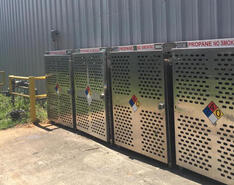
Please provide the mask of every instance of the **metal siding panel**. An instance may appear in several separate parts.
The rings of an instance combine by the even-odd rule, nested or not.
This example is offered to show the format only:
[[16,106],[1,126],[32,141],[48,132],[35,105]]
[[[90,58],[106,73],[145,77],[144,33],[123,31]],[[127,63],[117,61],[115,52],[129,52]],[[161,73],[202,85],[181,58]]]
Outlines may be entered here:
[[157,1],[153,1],[153,24],[154,28],[153,37],[154,37],[153,42],[166,42],[167,40],[167,36],[166,21],[166,2],[163,0],[155,0]]
[[217,12],[217,1],[215,0],[209,0],[205,1],[199,1],[199,23],[199,39],[209,39],[216,38],[218,37]]
[[6,13],[5,1],[1,1],[1,7],[0,5],[1,11],[1,22],[5,25],[0,27],[0,28],[2,32],[1,34],[2,36],[2,42],[0,43],[1,47],[2,55],[0,55],[0,64],[1,64],[0,68],[6,71],[8,76],[8,71],[6,69],[8,68],[8,64],[9,64],[6,59],[7,59],[6,55],[7,51],[7,42],[6,37],[7,39],[6,34],[7,33],[6,18],[7,14]]
[[94,35],[95,43],[94,47],[101,47],[102,45],[101,40],[102,42],[101,37],[101,31],[102,33],[101,24],[101,13],[100,0],[93,0],[94,6],[93,5],[94,17],[94,24],[95,30]]
[[63,24],[64,20],[63,19],[63,14],[62,16],[64,8],[62,8],[62,0],[56,0],[55,13],[56,26],[55,29],[59,31],[59,35],[60,39],[56,42],[58,43],[57,49],[64,49],[65,45],[64,41],[65,39],[65,30],[63,30]]
[[198,28],[199,30],[198,21],[198,1],[196,0],[183,0],[181,5],[182,9],[181,8],[182,17],[181,15],[182,31],[182,40],[195,40],[199,39],[199,33]]
[[82,36],[81,38],[80,22],[79,5],[79,1],[74,0],[76,1],[74,1],[74,7],[73,5],[74,9],[74,33],[75,31],[74,35],[75,36],[74,38],[75,42],[74,46],[75,44],[75,48],[80,48],[82,43],[81,40]]
[[[0,32],[2,37],[0,39],[0,67],[8,73],[23,75],[39,75],[44,73],[42,55],[45,50],[50,50],[66,48],[95,47],[134,44],[150,42],[158,42],[201,39],[206,39],[234,37],[234,13],[232,10],[234,6],[234,1],[230,0],[164,0],[153,0],[145,1],[137,0],[133,1],[129,0],[73,0],[69,1],[61,0],[50,0],[46,1],[40,0],[33,0],[29,1],[25,0],[20,1],[12,0],[2,0],[0,3],[0,19],[1,23]],[[57,29],[60,33],[60,38],[58,46],[51,41],[51,35],[50,31],[52,28]],[[40,84],[40,89],[44,86]]]
[[129,22],[130,24],[129,19],[129,1],[127,0],[121,0],[120,2],[119,0],[120,6],[119,6],[121,13],[119,14],[120,18],[120,44],[123,45],[131,44],[130,39],[130,31]]
[[[9,53],[11,60],[11,64],[13,64],[15,63],[14,67],[14,71],[17,75],[18,70],[16,69],[20,69],[19,60],[15,61],[15,57],[16,59],[18,56],[17,43],[18,45],[18,37],[17,39],[15,30],[17,30],[18,32],[16,25],[17,27],[13,14],[13,7],[14,3],[10,0],[9,2],[8,0],[8,9],[10,14],[9,19],[9,24],[10,22],[9,28],[10,32],[8,32],[12,35],[9,39],[8,37],[10,43],[9,44],[11,53]],[[11,50],[12,47],[12,52]]]
[[[32,59],[30,54],[31,52],[32,45],[31,44],[31,32],[30,19],[29,8],[30,10],[29,6],[29,2],[27,2],[25,1],[26,8],[26,12],[25,10],[27,20],[26,21],[26,26],[25,24],[26,28],[27,32],[26,31],[27,36],[26,43],[27,41],[26,50],[27,51],[26,54],[28,59],[26,63],[24,63],[28,66],[29,66]],[[25,70],[25,75],[29,74],[29,70],[27,67]]]
[[119,45],[120,45],[120,22],[119,17],[120,19],[119,12],[119,1],[114,0],[110,0],[110,9],[113,11],[110,11],[110,29],[111,41],[112,45],[116,46]]
[[95,46],[94,31],[94,27],[95,29],[94,24],[93,9],[93,5],[92,0],[86,0],[87,12],[86,10],[87,24],[88,30],[87,28],[88,43],[88,47],[93,47]]
[[177,40],[179,41],[182,40],[182,29],[181,14],[182,10],[181,9],[181,0],[167,0],[169,1],[165,1],[166,5],[166,12],[167,20],[166,18],[167,26],[167,41],[171,42]]
[[234,32],[233,31],[234,19],[232,17],[234,14],[232,10],[233,10],[234,2],[230,0],[226,0],[226,1],[219,0],[218,7],[219,5],[219,16],[218,20],[219,34],[220,37],[233,37]]
[[50,50],[53,50],[54,46],[54,45],[51,40],[50,33],[51,28],[52,30],[52,13],[51,8],[52,10],[51,5],[51,1],[46,1],[46,3],[44,7],[45,9],[46,14],[47,12],[47,17],[44,18],[47,20],[48,36],[48,45]]
[[46,2],[45,1],[41,1],[41,23],[43,28],[42,29],[42,35],[44,50],[48,50],[48,48],[50,47],[49,40],[50,42],[49,31],[50,30],[48,24],[49,18],[47,10]]
[[153,42],[154,36],[153,30],[154,32],[153,23],[153,8],[152,10],[153,5],[152,0],[147,0],[149,1],[141,1],[141,7],[142,11],[141,18],[141,29],[142,35],[141,33],[142,39],[142,43],[149,43]]
[[88,42],[87,31],[87,26],[86,11],[86,0],[82,0],[78,1],[80,2],[79,6],[80,18],[81,36],[81,47],[88,47],[88,44],[87,40]]
[[[59,24],[58,31],[59,31],[61,35],[60,40],[60,48],[58,49],[70,49],[74,47],[73,40],[73,29],[71,28],[69,23],[72,23],[73,17],[73,12],[71,6],[72,1],[62,0],[61,0],[59,4],[58,8],[60,12],[59,16],[57,20],[58,24],[59,22],[62,24]],[[69,8],[70,10],[67,9]]]
[[73,5],[74,7],[74,2],[73,0],[71,1],[66,1],[67,3],[66,9],[67,11],[67,15],[66,24],[68,28],[68,43],[70,48],[75,48],[75,41],[74,37],[75,39],[74,24],[74,12]]
[[40,59],[42,58],[43,52],[41,54],[42,43],[41,43],[42,41],[40,37],[40,30],[41,26],[39,18],[40,17],[39,12],[39,2],[40,1],[36,0],[34,4],[34,20],[35,34],[34,38],[35,38],[34,42],[34,46],[36,50],[36,54],[33,59],[33,62],[36,64],[33,66],[31,66],[33,73],[29,75],[34,75],[32,74],[39,75],[40,73],[40,72],[42,64],[40,64]]
[[131,18],[130,21],[131,33],[130,31],[131,43],[133,44],[137,44],[141,43],[141,18],[140,7],[141,9],[140,1],[142,0],[137,0],[133,1],[130,1],[130,5],[131,9],[130,14]]
[[36,54],[36,53],[33,42],[35,38],[34,39],[35,33],[34,20],[33,5],[34,7],[33,1],[28,1],[29,3],[29,16],[30,20],[29,18],[30,34],[30,41],[29,39],[31,46],[32,47],[28,48],[29,52],[28,54],[30,57],[31,58],[30,61],[29,65],[27,65],[28,70],[28,74],[26,75],[30,75],[29,74],[34,72],[32,68],[31,69],[32,62],[34,67],[34,58],[33,58]]
[[61,16],[62,22],[61,29],[58,29],[62,31],[60,32],[64,34],[64,36],[60,39],[64,42],[62,43],[61,44],[61,49],[63,49],[68,48],[68,49],[72,47],[70,47],[69,32],[69,28],[67,22],[68,15],[67,8],[67,0],[61,0],[60,6],[61,10]]
[[[4,41],[3,45],[4,49],[4,55],[3,55],[4,57],[2,62],[4,62],[5,69],[9,68],[7,69],[9,69],[10,65],[9,67],[9,61],[7,61],[8,57],[7,54],[9,50],[8,49],[8,43],[7,36],[6,34],[8,33],[7,22],[7,18],[6,18],[7,16],[6,9],[7,11],[6,4],[5,5],[6,1],[3,1],[3,17],[4,25],[6,26],[0,26],[4,28],[3,33]],[[9,71],[10,70],[7,70],[7,75]]]
[[[56,4],[57,0],[52,0],[47,2],[50,2],[48,10],[50,10],[50,14],[51,20],[50,29],[53,30],[51,29],[56,29],[57,27],[57,23],[56,19],[57,15]],[[57,48],[57,44],[53,42],[52,45],[51,51],[52,50],[58,49]]]
[[107,47],[107,46],[111,46],[110,39],[110,33],[109,24],[110,26],[109,19],[109,0],[105,0],[101,1],[101,7],[102,17],[101,15],[102,19],[102,46]]
[[[11,36],[12,37],[8,38],[10,43],[10,49],[12,49],[10,56],[12,62],[11,63],[12,65],[14,60],[18,55],[18,50],[16,49],[18,46],[18,37],[16,37],[16,33],[15,30],[17,30],[17,22],[16,20],[17,16],[13,16],[12,12],[16,12],[14,11],[18,8],[14,7],[17,5],[11,0],[9,0],[8,3],[9,16],[9,20],[10,26],[9,24],[9,29]],[[20,69],[19,60],[15,62],[14,69],[14,73],[17,73],[17,69]]]
[[27,35],[25,34],[26,30],[25,23],[25,19],[24,12],[25,14],[24,7],[24,3],[20,3],[19,5],[20,13],[19,15],[20,19],[20,35],[21,41],[20,46],[22,49],[22,54],[21,52],[22,58],[22,71],[21,69],[22,73],[24,70],[23,68],[28,59],[27,60],[26,49],[25,47],[27,43],[26,44],[26,39]]

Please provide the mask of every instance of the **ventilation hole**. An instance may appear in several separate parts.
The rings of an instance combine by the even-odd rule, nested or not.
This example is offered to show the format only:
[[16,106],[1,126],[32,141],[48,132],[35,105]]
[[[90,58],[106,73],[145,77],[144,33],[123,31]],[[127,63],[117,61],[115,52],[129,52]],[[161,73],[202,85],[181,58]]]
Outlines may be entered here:
[[215,58],[215,62],[214,63],[216,82],[215,86],[216,90],[216,97],[218,100],[219,104],[221,104],[222,109],[226,109],[233,110],[234,108],[234,87],[233,89],[234,82],[233,84],[234,78],[234,73],[233,69],[234,65],[234,60],[233,55],[229,53],[225,53],[223,54],[219,53]]
[[91,111],[91,126],[92,132],[96,133],[98,135],[105,137],[106,135],[106,123],[105,119],[104,102],[102,101],[96,100],[92,100],[90,107]]
[[85,97],[81,97],[77,96],[76,99],[76,113],[77,127],[83,128],[84,130],[88,130],[89,128],[89,109],[87,99]]
[[206,123],[204,123],[204,120],[200,120],[200,119],[183,115],[180,115],[178,119],[177,118],[178,123],[177,127],[178,131],[178,135],[177,135],[179,147],[178,150],[180,151],[178,156],[181,162],[187,163],[194,167],[199,168],[204,171],[209,171],[212,167],[211,163],[212,155],[211,149],[210,130],[205,127],[208,127]]
[[72,108],[71,101],[71,96],[69,95],[68,95],[63,94],[59,95],[59,119],[63,124],[72,128],[73,126]]
[[59,111],[58,106],[59,102],[58,97],[56,94],[47,93],[47,107],[48,119],[51,120],[57,121],[59,116],[59,112],[58,114]]
[[140,122],[141,126],[141,132],[142,140],[141,142],[143,146],[142,145],[142,150],[147,153],[154,155],[161,158],[166,158],[167,154],[165,153],[167,152],[165,149],[166,142],[165,127],[164,123],[165,121],[162,116],[162,115],[158,113],[145,110],[142,110],[140,114],[141,118]]
[[104,83],[104,73],[103,75],[104,69],[104,55],[100,53],[99,54],[95,54],[89,55],[89,56],[88,60],[87,58],[88,68],[89,84],[91,89],[97,93],[102,93],[103,91]]
[[139,73],[138,79],[139,93],[141,97],[142,98],[161,100],[163,93],[163,83],[162,85],[163,79],[163,63],[162,56],[160,55],[139,54],[137,57],[138,57],[138,75]]
[[130,82],[130,60],[130,56],[127,54],[124,55],[123,53],[116,53],[111,55],[112,67],[112,85],[113,91],[115,94],[126,95],[130,95],[131,90],[130,87],[131,83]]
[[175,69],[174,69],[176,73],[175,80],[176,96],[180,102],[183,102],[193,104],[197,104],[204,105],[210,95],[209,92],[210,87],[209,80],[209,76],[206,71],[209,71],[209,66],[207,62],[207,57],[203,54],[193,55],[195,54],[181,54],[179,57],[179,62],[175,63]]
[[217,159],[219,165],[218,170],[219,172],[220,170],[220,175],[223,177],[225,177],[231,180],[234,180],[234,172],[233,174],[234,168],[234,157],[233,153],[234,149],[233,139],[230,138],[234,138],[234,132],[233,127],[232,125],[228,126],[227,124],[222,124],[221,128],[217,131],[218,139],[217,143],[219,148],[217,151],[219,155],[217,156],[219,156],[218,161]]
[[115,105],[114,108],[114,112],[115,130],[115,141],[119,142],[125,145],[132,147],[134,147],[133,142],[133,133],[132,116],[132,112],[130,108],[128,107],[117,105]]
[[86,88],[88,83],[87,80],[87,66],[86,62],[87,62],[85,58],[80,55],[75,55],[73,59],[73,67],[72,65],[74,72],[74,81],[76,89],[84,89]]

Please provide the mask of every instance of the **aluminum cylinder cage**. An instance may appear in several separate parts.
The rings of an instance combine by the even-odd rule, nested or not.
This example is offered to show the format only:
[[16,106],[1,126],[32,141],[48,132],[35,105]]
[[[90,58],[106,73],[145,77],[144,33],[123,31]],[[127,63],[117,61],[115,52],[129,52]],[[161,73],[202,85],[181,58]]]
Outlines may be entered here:
[[178,48],[172,50],[174,87],[174,100],[175,104],[174,108],[175,120],[176,163],[180,166],[227,184],[234,184],[234,48],[220,48],[213,46],[217,43],[224,45],[221,43],[229,43],[224,40],[214,40],[212,41],[197,41],[185,43],[179,43]]
[[74,129],[73,118],[72,93],[72,81],[71,60],[71,56],[72,50],[61,50],[59,51],[52,51],[46,52],[45,57],[44,55],[45,61],[46,81],[48,106],[47,104],[48,119],[55,122]]
[[119,146],[126,148],[162,162],[171,164],[172,160],[171,140],[168,140],[169,137],[168,130],[172,130],[167,116],[168,104],[168,100],[165,96],[169,87],[172,93],[172,85],[168,87],[168,81],[173,82],[168,75],[170,69],[166,59],[162,48],[162,44],[146,44],[148,45],[124,46],[113,48],[110,54],[111,66],[112,95],[113,107],[113,119],[114,143]]
[[76,125],[77,129],[82,131],[102,140],[109,142],[111,141],[111,115],[110,104],[111,100],[110,95],[110,87],[108,79],[109,79],[107,54],[107,50],[104,48],[90,48],[88,49],[82,49],[72,54],[72,66],[74,73],[75,102],[76,112]]
[[62,51],[48,52],[45,57],[47,80],[48,106],[48,115],[49,119],[80,130],[107,142],[112,142],[117,145],[128,149],[173,166],[174,162],[180,166],[227,184],[234,184],[234,78],[234,39],[220,39],[222,40],[195,41],[159,44],[151,44],[114,47],[109,49],[101,48],[80,49],[76,51]]

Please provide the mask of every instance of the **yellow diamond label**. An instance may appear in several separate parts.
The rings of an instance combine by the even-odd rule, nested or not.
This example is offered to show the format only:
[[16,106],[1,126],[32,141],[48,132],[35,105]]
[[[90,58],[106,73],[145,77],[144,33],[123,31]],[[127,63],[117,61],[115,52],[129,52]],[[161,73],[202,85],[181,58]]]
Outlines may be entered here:
[[224,115],[222,111],[218,108],[218,110],[217,108],[214,112],[215,116],[219,119]]

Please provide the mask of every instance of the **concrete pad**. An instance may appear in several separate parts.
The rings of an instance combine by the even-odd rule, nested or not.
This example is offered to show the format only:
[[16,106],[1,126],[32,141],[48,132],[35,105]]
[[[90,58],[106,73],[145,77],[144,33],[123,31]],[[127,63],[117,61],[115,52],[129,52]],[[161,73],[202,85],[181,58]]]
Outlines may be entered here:
[[89,185],[174,185],[179,184],[183,185],[212,184],[218,183],[185,170],[176,170],[172,171],[164,165],[158,162],[141,156],[127,150],[117,149],[112,149],[98,142],[86,137],[68,131],[53,125],[42,125],[43,129],[35,126],[29,126],[21,128],[16,128],[0,131],[0,185]]

